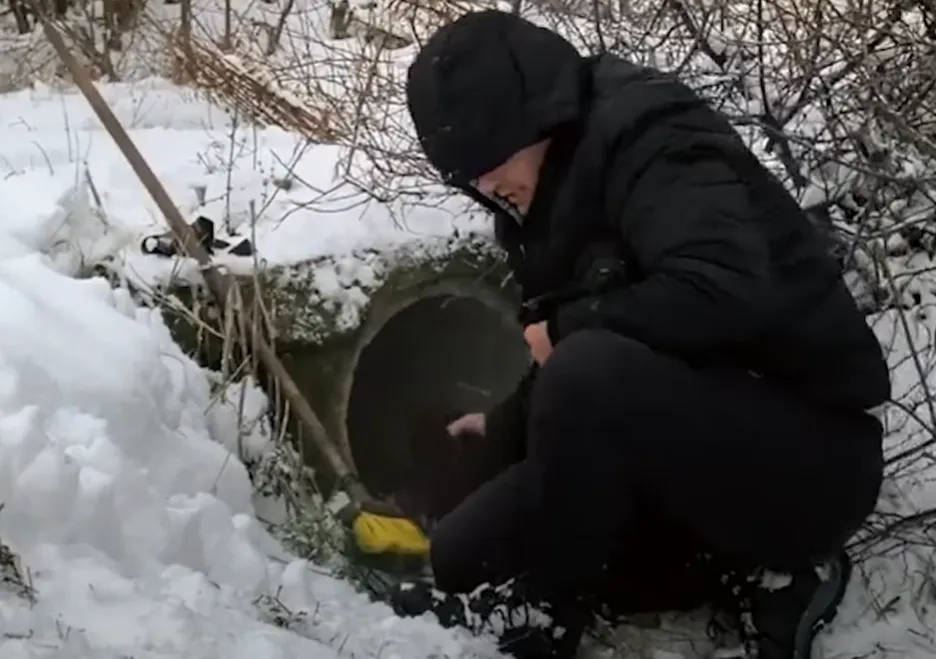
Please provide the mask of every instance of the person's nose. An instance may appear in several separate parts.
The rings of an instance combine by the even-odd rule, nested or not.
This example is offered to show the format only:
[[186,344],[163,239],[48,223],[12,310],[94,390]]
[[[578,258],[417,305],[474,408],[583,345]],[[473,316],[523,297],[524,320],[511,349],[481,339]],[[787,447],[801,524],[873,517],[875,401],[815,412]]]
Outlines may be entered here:
[[475,186],[480,193],[489,197],[496,195],[497,187],[497,183],[493,178],[486,175],[483,175],[475,180]]

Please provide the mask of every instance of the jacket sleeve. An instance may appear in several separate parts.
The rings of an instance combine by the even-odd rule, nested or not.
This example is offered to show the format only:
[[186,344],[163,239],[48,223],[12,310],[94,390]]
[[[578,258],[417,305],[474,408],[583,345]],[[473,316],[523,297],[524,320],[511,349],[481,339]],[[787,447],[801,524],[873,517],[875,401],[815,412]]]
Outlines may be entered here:
[[512,461],[517,461],[523,458],[525,454],[526,438],[526,423],[529,398],[538,367],[534,363],[517,385],[513,392],[486,413],[486,436],[506,447]]
[[[550,320],[550,333],[556,340],[583,328],[606,328],[664,351],[687,356],[749,339],[770,323],[779,292],[772,290],[769,274],[769,253],[765,239],[757,229],[749,191],[729,165],[715,156],[677,157],[672,155],[658,159],[645,171],[631,197],[626,199],[627,219],[623,217],[625,199],[612,196],[608,205],[641,276],[637,283],[561,306]],[[609,188],[614,191],[613,169]]]

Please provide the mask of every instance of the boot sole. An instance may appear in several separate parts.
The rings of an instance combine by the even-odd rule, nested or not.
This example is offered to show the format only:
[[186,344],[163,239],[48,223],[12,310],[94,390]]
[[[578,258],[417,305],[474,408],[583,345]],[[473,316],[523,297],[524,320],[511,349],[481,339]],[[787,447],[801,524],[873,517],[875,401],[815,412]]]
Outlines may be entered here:
[[816,591],[797,628],[794,643],[794,650],[792,659],[811,659],[813,642],[818,632],[835,618],[838,608],[844,597],[850,579],[852,568],[850,560],[844,552],[827,563],[829,575]]

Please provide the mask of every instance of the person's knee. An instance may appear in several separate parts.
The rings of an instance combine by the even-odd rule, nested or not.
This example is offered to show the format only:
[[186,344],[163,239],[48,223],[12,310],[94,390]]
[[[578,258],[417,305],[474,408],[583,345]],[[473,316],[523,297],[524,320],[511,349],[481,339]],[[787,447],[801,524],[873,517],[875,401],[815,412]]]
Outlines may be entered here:
[[[630,404],[637,396],[642,397],[640,374],[647,371],[654,354],[643,344],[607,331],[595,330],[583,330],[570,335],[557,344],[552,353],[539,369],[531,394],[529,412],[527,419],[531,450],[537,446],[537,453],[552,445],[552,439],[568,436],[583,437],[582,441],[604,441],[592,429],[602,427],[601,436],[613,431],[612,426],[620,426]],[[584,438],[583,433],[589,434],[589,438]]]
[[623,392],[637,388],[642,373],[646,372],[649,364],[658,358],[645,344],[606,330],[583,330],[570,335],[557,344],[552,353],[540,369],[534,389],[534,396],[543,400],[546,406],[562,401],[569,402],[570,398],[586,401],[596,401],[607,397],[610,391]]
[[616,361],[642,358],[652,355],[650,348],[640,342],[608,330],[593,329],[575,332],[558,343],[547,361],[543,365],[541,374],[552,371],[559,371],[565,374],[575,373],[583,375],[596,372],[594,367],[608,362],[610,356]]

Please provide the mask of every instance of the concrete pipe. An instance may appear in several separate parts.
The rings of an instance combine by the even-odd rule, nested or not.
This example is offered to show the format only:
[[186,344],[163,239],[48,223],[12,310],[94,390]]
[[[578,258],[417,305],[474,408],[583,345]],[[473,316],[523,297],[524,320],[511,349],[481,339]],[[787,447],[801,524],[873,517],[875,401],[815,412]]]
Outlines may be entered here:
[[[367,299],[349,323],[347,310],[318,299],[313,289],[318,266],[302,274],[294,268],[271,275],[265,296],[277,311],[277,347],[282,359],[348,461],[355,466],[366,486],[377,496],[393,498],[419,468],[430,469],[439,459],[451,465],[451,455],[414,455],[422,450],[413,438],[426,436],[427,423],[438,437],[446,416],[457,412],[484,411],[510,391],[529,364],[529,356],[516,320],[516,292],[507,282],[505,267],[489,244],[478,242],[463,245],[449,253],[432,257],[409,254],[387,257],[382,277],[366,291]],[[331,484],[327,469],[299,426],[290,426],[307,462],[317,470],[319,486],[327,490]]]
[[[241,283],[248,289],[258,280],[266,312],[271,320],[277,353],[348,462],[359,472],[365,485],[377,496],[394,498],[424,471],[445,465],[450,472],[470,471],[471,451],[451,454],[458,444],[444,436],[445,417],[457,412],[484,411],[509,392],[526,369],[530,358],[515,318],[517,295],[498,251],[483,240],[464,240],[432,255],[414,248],[393,254],[371,253],[357,255],[357,264],[366,263],[365,275],[354,276],[356,264],[326,259],[269,269]],[[217,369],[221,361],[222,347],[204,336],[185,316],[168,314],[167,319],[176,340],[204,365]],[[305,463],[315,470],[315,486],[327,494],[335,483],[332,474],[299,423],[292,418],[287,428]],[[433,498],[452,499],[454,493],[434,491],[421,493],[420,513],[434,507]],[[209,321],[218,317],[207,302],[197,305]],[[273,387],[266,387],[272,401],[280,402]],[[177,296],[191,298],[193,292],[176,291]],[[438,483],[458,480],[442,476]]]

